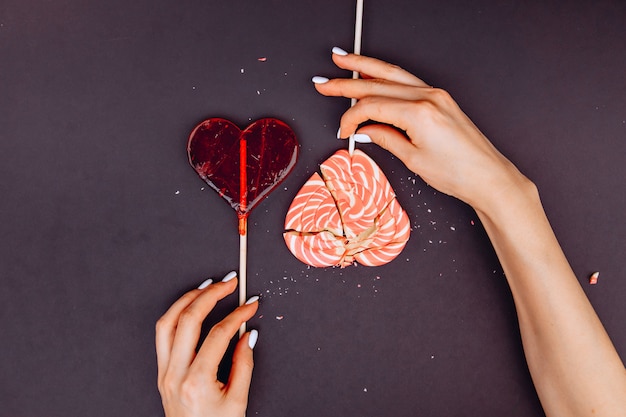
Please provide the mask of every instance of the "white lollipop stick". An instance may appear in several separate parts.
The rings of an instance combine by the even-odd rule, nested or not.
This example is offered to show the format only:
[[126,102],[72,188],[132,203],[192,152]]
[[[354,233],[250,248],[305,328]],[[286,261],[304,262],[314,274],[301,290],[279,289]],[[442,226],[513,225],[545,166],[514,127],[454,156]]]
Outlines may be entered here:
[[[247,230],[247,219],[244,219],[243,227],[245,228],[245,232],[242,234],[240,234],[239,269],[239,304],[240,306],[245,304],[247,300]],[[240,327],[239,332],[239,336],[240,338],[245,334],[246,330],[246,322],[243,322]]]
[[[247,213],[245,213],[248,204],[247,197],[247,140],[240,140],[239,147],[239,172],[240,208],[242,211],[238,213],[238,230],[240,237],[239,270],[239,306],[245,305],[247,290]],[[240,326],[239,333],[240,338],[246,333],[246,324],[245,322]]]
[[[360,55],[361,51],[362,26],[363,16],[363,0],[357,0],[356,16],[355,23],[354,51],[353,49],[354,54]],[[359,75],[357,71],[353,71],[353,79],[359,78]],[[356,104],[356,99],[351,99],[353,100],[352,105]]]
[[[354,46],[353,50],[354,54],[360,55],[361,51],[362,28],[363,12],[363,0],[357,0],[356,14],[355,25]],[[354,135],[349,136],[349,154],[352,155],[354,151],[355,147],[355,142]],[[353,71],[352,79],[358,79],[360,74],[356,71]],[[355,105],[358,99],[352,98],[351,101],[351,107]]]

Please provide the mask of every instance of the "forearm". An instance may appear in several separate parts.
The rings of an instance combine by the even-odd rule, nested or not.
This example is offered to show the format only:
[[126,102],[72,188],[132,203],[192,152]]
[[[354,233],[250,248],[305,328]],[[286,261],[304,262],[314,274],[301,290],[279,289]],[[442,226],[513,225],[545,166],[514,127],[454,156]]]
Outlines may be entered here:
[[527,180],[522,180],[519,187],[515,187],[498,201],[492,202],[491,208],[477,211],[500,259],[515,301],[526,358],[539,397],[548,416],[623,415],[626,409],[626,373],[622,363],[602,325],[579,284],[560,247],[545,215],[535,186]]
[[[566,415],[571,416],[591,414],[594,409],[597,415],[616,415],[626,409],[626,374],[617,354],[562,253],[541,206],[535,187],[491,144],[445,91],[435,88],[399,67],[372,58],[342,52],[333,52],[333,60],[341,68],[369,75],[367,79],[317,79],[315,88],[324,95],[355,98],[359,101],[341,117],[340,136],[345,138],[356,132],[370,136],[373,142],[392,152],[427,183],[442,192],[458,198],[476,209],[492,241],[503,266],[515,300],[528,364],[541,400],[548,416]],[[379,122],[360,127],[366,121]]]

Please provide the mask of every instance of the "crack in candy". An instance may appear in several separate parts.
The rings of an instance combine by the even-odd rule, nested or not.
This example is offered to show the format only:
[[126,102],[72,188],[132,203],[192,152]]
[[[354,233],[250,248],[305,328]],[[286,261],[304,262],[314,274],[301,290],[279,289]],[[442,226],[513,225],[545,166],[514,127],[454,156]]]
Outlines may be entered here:
[[357,262],[367,266],[378,266],[388,263],[400,254],[409,238],[410,232],[410,223],[407,215],[398,202],[391,186],[384,174],[372,159],[360,150],[355,150],[352,156],[345,150],[340,150],[320,165],[321,175],[315,172],[297,194],[292,203],[286,216],[284,238],[289,250],[301,261],[311,266],[320,267],[336,266],[345,267]]

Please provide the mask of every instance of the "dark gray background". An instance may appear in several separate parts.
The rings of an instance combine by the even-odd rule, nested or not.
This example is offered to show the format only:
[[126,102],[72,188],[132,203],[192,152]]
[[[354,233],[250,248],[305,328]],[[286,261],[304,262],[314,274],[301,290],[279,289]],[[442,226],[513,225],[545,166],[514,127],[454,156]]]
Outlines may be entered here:
[[[410,241],[396,261],[380,268],[308,269],[286,250],[281,234],[285,211],[298,189],[323,160],[344,144],[333,138],[348,100],[318,96],[310,82],[311,75],[350,76],[330,62],[331,46],[352,49],[354,12],[353,1],[85,1],[1,0],[0,13],[0,416],[159,416],[162,412],[155,381],[154,322],[178,296],[210,276],[219,278],[239,265],[235,213],[202,183],[188,164],[184,145],[191,129],[206,117],[225,116],[243,127],[256,118],[272,116],[288,122],[298,135],[302,152],[294,173],[249,218],[249,294],[263,294],[259,314],[250,324],[261,331],[248,416],[525,416],[542,414],[523,356],[513,303],[500,267],[483,230],[471,208],[428,187],[389,154],[371,145],[363,147],[387,173],[414,225]],[[447,89],[487,136],[538,185],[549,216],[574,269],[623,358],[626,354],[624,178],[626,150],[626,4],[622,1],[365,1],[363,52],[402,65],[432,84]],[[221,305],[213,320],[236,305],[235,295]],[[586,280],[595,269],[601,272],[599,285],[590,286]]]

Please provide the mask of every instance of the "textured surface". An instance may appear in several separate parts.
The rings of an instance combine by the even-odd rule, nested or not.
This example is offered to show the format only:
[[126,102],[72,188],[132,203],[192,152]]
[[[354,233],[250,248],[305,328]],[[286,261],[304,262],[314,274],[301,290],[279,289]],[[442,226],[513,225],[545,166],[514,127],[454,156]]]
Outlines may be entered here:
[[351,156],[346,149],[342,149],[320,164],[321,175],[314,173],[298,192],[288,210],[285,222],[285,241],[290,251],[305,264],[317,267],[339,266],[344,267],[357,263],[368,266],[379,266],[389,263],[401,253],[410,235],[410,222],[406,213],[398,203],[394,191],[383,173],[374,161],[357,148]]
[[255,121],[242,131],[233,122],[220,118],[211,118],[202,122],[191,132],[187,147],[190,164],[202,179],[215,191],[241,216],[247,217],[252,210],[267,197],[289,174],[297,161],[298,145],[294,132],[282,121],[271,118],[266,118]]
[[[259,314],[249,325],[260,330],[249,416],[534,416],[542,414],[523,359],[512,300],[496,258],[474,213],[466,206],[429,188],[387,153],[371,145],[362,146],[386,174],[412,224],[411,238],[399,259],[379,268],[307,269],[285,247],[282,236],[285,212],[302,184],[344,143],[334,140],[341,114],[350,100],[322,97],[312,89],[311,75],[350,76],[330,62],[330,47],[352,48],[354,4],[334,1],[81,1],[3,0],[0,4],[0,272],[0,416],[118,416],[149,417],[161,415],[153,342],[155,321],[180,294],[211,276],[219,278],[238,265],[238,239],[234,212],[189,167],[185,147],[190,130],[207,117],[225,117],[242,127],[262,117],[277,117],[295,130],[302,151],[294,172],[249,218],[249,292],[263,294]],[[363,51],[408,68],[433,85],[448,89],[483,132],[539,186],[543,202],[566,254],[623,358],[626,354],[626,267],[623,260],[626,238],[624,178],[626,150],[626,5],[622,0],[552,2],[367,0],[365,6]],[[237,303],[234,295],[219,309],[217,317]],[[599,284],[589,287],[587,277],[599,269]]]

